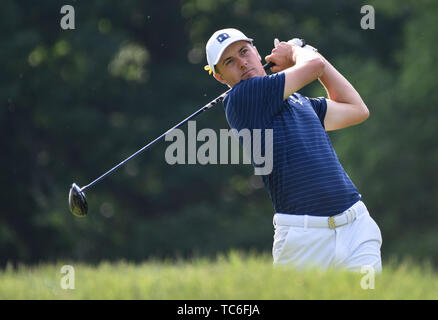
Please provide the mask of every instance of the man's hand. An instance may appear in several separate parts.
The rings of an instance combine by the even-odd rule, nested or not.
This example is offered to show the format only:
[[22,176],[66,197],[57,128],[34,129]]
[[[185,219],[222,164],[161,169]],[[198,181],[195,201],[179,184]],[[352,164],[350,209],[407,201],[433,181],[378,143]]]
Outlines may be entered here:
[[295,65],[296,61],[295,60],[295,49],[300,47],[293,44],[284,41],[280,42],[276,38],[275,44],[275,48],[271,52],[271,54],[265,57],[265,61],[276,63],[271,69],[272,72],[279,72],[291,67]]
[[287,42],[280,42],[276,39],[274,48],[271,54],[265,57],[265,61],[276,63],[271,69],[272,72],[279,72],[284,70],[285,78],[284,94],[283,98],[285,99],[292,94],[314,80],[321,76],[324,70],[324,62],[318,53],[312,48],[308,49],[301,47],[302,41],[298,39],[293,39]]

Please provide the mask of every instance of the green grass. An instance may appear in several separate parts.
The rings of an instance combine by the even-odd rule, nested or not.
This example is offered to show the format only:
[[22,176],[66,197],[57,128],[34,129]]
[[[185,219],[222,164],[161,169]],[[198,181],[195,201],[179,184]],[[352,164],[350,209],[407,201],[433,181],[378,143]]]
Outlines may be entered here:
[[[273,267],[271,255],[247,254],[231,252],[225,256],[221,255],[214,259],[199,258],[188,261],[149,261],[139,264],[125,262],[111,263],[103,262],[96,266],[79,263],[62,263],[33,266],[20,266],[16,269],[9,267],[0,272],[0,299],[185,299],[355,299],[438,299],[438,275],[431,267],[417,265],[407,262],[385,264],[383,273],[375,276],[374,289],[362,290],[361,283],[364,274],[335,271],[321,271],[317,270],[301,271]],[[66,264],[73,265],[75,274],[74,290],[61,289],[61,281],[65,274],[61,274],[61,267]]]

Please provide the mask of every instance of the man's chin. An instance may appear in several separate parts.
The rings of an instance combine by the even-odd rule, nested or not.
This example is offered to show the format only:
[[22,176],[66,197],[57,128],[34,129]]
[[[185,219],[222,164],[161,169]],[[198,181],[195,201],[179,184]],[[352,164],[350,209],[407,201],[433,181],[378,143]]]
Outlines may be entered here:
[[241,78],[241,80],[246,80],[248,79],[256,76],[256,74],[254,70],[249,70],[249,71],[243,74]]
[[244,80],[246,80],[252,78],[266,75],[266,73],[262,74],[263,73],[256,71],[258,70],[253,70],[251,71],[246,74],[242,75],[241,81]]
[[257,77],[259,75],[255,74],[252,74],[241,78],[241,81],[246,80]]

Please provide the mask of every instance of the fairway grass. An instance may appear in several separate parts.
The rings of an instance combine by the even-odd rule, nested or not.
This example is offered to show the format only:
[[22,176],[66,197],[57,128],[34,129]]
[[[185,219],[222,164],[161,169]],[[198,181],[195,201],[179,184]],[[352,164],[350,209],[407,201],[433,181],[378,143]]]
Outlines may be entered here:
[[[20,266],[16,269],[9,267],[0,271],[0,299],[118,299],[189,300],[206,299],[210,300],[247,299],[263,300],[282,299],[438,299],[438,274],[431,267],[415,265],[409,262],[384,264],[383,273],[375,276],[373,289],[369,288],[372,284],[366,276],[370,274],[315,270],[303,271],[273,267],[271,255],[247,254],[232,251],[213,259],[199,258],[191,260],[171,261],[150,260],[139,264],[124,262],[111,263],[103,262],[95,266],[71,262],[51,264],[43,264],[36,266]],[[65,284],[72,286],[73,282],[67,282],[65,277],[73,273],[61,273],[62,265],[71,265],[74,269],[74,289],[62,289],[60,285]]]

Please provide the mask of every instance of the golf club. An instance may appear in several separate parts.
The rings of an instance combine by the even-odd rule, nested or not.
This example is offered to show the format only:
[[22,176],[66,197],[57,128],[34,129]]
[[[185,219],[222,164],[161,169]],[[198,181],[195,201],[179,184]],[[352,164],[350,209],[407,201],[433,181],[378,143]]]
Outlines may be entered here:
[[[128,161],[139,154],[147,149],[173,130],[192,119],[204,111],[210,108],[223,100],[227,96],[231,89],[230,89],[225,92],[210,102],[188,117],[174,126],[158,137],[127,158],[111,169],[87,185],[81,188],[80,186],[75,183],[73,183],[70,189],[69,196],[69,207],[72,214],[79,217],[83,217],[87,215],[88,210],[88,206],[85,195],[84,191],[91,187],[104,178],[123,165]],[[263,66],[266,71],[276,64],[269,62]]]

